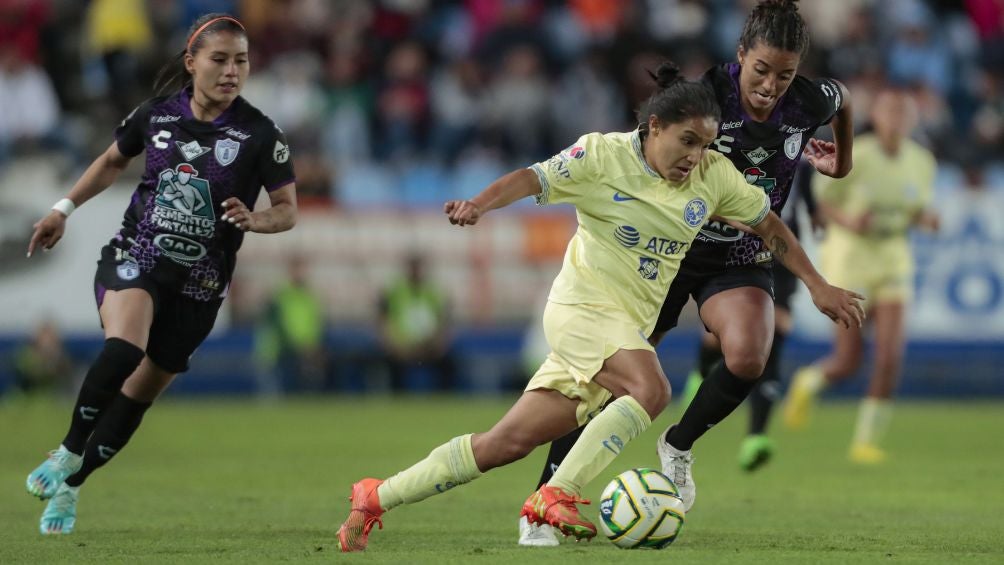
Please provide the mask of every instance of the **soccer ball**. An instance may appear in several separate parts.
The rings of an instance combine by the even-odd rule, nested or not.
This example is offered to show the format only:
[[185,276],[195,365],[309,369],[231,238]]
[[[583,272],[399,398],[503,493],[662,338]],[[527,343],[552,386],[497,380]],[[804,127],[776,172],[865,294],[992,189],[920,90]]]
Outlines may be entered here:
[[615,477],[603,491],[600,504],[600,525],[603,532],[619,548],[644,548],[661,549],[671,544],[677,537],[685,520],[684,504],[674,483],[657,469],[639,468],[626,471]]

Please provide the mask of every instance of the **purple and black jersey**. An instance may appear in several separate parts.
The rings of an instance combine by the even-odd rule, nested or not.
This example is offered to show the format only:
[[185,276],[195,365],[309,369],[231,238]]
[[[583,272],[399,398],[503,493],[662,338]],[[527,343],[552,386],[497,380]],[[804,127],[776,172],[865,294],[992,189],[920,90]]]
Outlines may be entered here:
[[284,135],[269,118],[239,96],[213,123],[194,119],[190,107],[190,91],[183,90],[172,95],[148,100],[135,109],[114,132],[119,151],[130,158],[147,152],[145,171],[125,213],[122,228],[109,244],[126,252],[135,262],[139,272],[195,300],[208,301],[224,297],[234,269],[236,254],[242,243],[244,233],[219,217],[223,214],[221,203],[231,197],[237,197],[251,210],[261,188],[272,191],[295,181],[290,152]]
[[[702,78],[715,92],[722,111],[722,117],[717,138],[711,147],[730,159],[738,170],[743,172],[748,182],[764,189],[770,197],[772,211],[779,214],[787,200],[802,151],[817,128],[831,120],[842,104],[840,86],[831,79],[810,79],[797,75],[785,95],[781,97],[768,120],[764,122],[753,121],[743,108],[740,99],[739,74],[741,68],[737,62],[712,68]],[[728,267],[771,263],[773,256],[758,236],[746,233],[720,222],[713,221],[704,225],[682,263],[681,269],[718,270]]]

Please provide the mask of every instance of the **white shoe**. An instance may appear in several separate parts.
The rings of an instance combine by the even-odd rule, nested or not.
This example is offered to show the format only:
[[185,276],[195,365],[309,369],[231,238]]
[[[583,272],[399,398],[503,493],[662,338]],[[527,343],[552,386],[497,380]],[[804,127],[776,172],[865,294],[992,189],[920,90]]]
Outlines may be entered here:
[[661,464],[663,473],[674,482],[684,503],[685,511],[689,512],[694,503],[696,496],[696,486],[693,479],[691,470],[694,459],[690,450],[682,451],[675,448],[665,441],[665,432],[657,439],[657,451]]
[[539,547],[558,546],[559,542],[552,527],[547,524],[537,525],[529,522],[525,516],[521,516],[519,522],[519,529],[520,535],[518,544],[522,546],[530,546]]

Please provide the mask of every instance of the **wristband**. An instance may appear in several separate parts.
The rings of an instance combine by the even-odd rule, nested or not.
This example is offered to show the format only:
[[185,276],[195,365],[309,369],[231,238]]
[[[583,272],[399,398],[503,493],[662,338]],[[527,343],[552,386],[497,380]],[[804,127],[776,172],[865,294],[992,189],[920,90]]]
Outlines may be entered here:
[[58,211],[68,218],[72,214],[76,207],[72,200],[67,198],[63,198],[56,203],[52,206],[52,210]]

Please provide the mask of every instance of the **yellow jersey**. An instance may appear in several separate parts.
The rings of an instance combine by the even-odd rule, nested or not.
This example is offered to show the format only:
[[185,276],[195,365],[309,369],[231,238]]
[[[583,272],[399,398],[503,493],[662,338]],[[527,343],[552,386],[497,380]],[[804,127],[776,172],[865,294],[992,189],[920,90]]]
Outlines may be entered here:
[[686,252],[708,218],[717,215],[755,227],[770,212],[770,203],[765,191],[747,183],[744,177],[727,158],[710,150],[682,183],[671,184],[651,168],[644,159],[639,131],[626,133],[587,133],[573,145],[548,160],[528,167],[537,174],[541,189],[537,204],[571,203],[575,206],[578,225],[565,253],[562,269],[552,285],[549,300],[559,304],[611,307],[637,326],[645,338],[651,333],[670,285]]
[[910,139],[903,140],[897,155],[890,156],[882,148],[877,137],[871,133],[856,137],[853,150],[854,167],[848,176],[838,179],[817,175],[814,188],[820,200],[848,215],[860,216],[871,211],[872,219],[868,232],[861,235],[832,222],[828,227],[822,250],[836,252],[846,249],[862,249],[877,262],[906,267],[910,264],[908,234],[917,214],[930,205],[933,195],[933,187],[936,171],[936,161],[931,152]]

